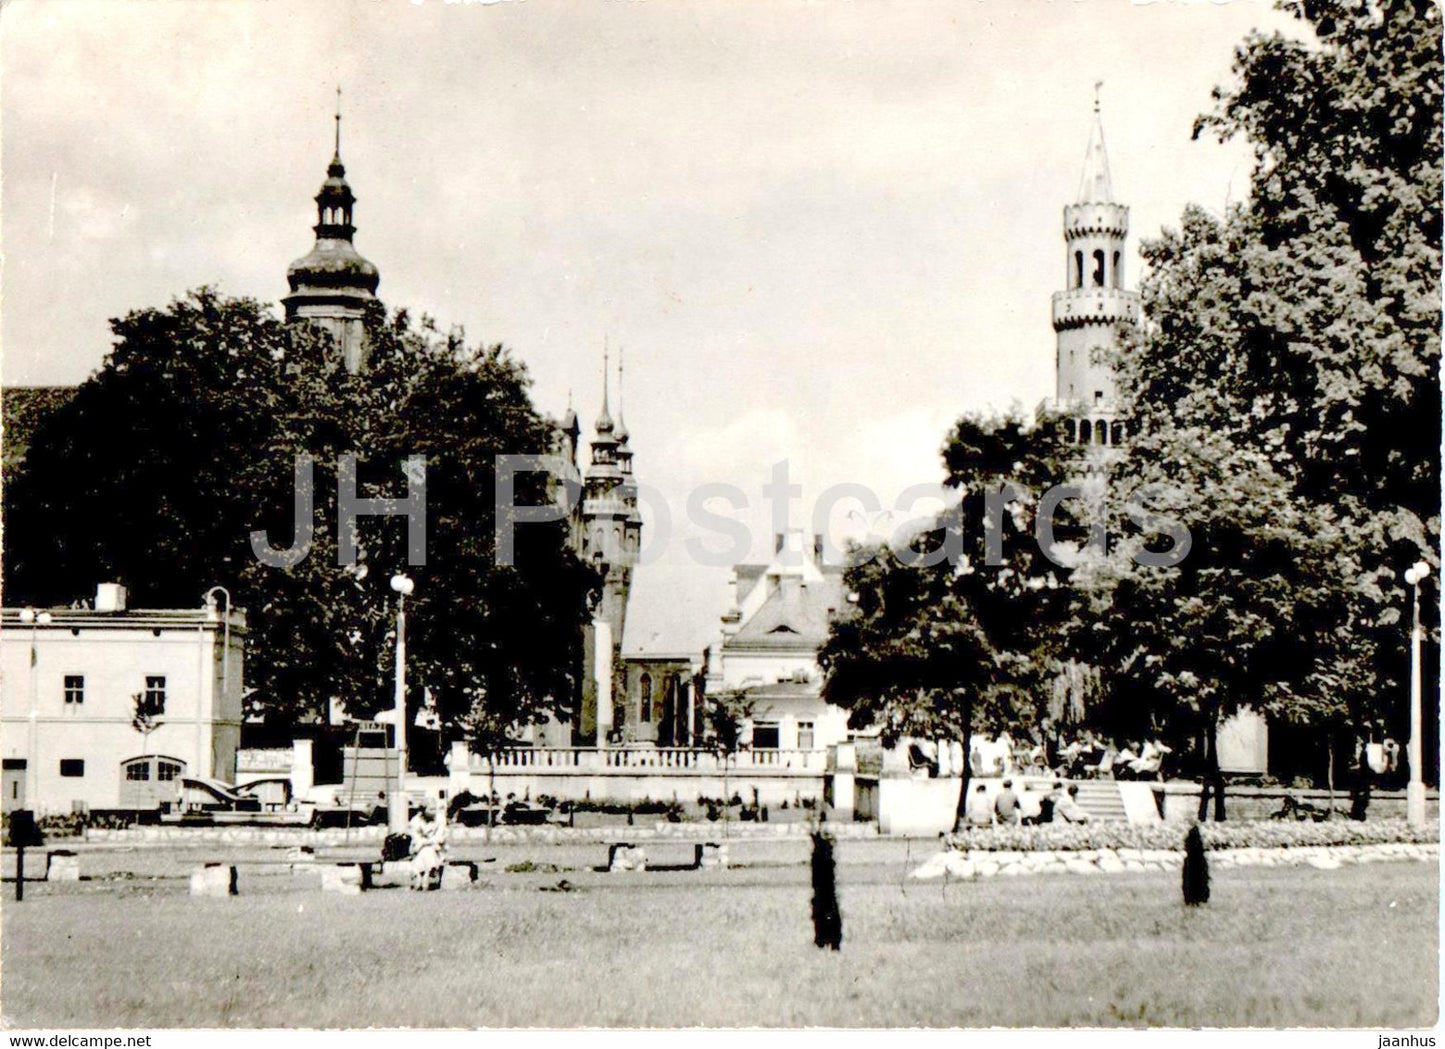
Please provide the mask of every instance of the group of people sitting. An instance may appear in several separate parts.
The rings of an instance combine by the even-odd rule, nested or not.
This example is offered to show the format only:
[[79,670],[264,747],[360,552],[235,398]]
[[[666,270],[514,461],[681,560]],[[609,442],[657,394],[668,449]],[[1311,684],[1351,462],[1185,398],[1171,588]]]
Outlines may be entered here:
[[970,751],[971,770],[974,775],[995,776],[1016,772],[1029,772],[1066,778],[1164,779],[1166,759],[1173,749],[1157,737],[1142,741],[1126,741],[1121,745],[1111,739],[1106,741],[1091,730],[1087,729],[1063,746],[1053,745],[1045,738],[1016,743],[1006,730],[993,738],[975,736]]
[[1062,781],[1055,780],[1048,791],[1030,790],[1026,785],[1021,792],[1014,792],[1012,779],[1005,779],[996,795],[990,798],[986,784],[980,783],[973,787],[966,810],[967,823],[974,826],[1009,825],[1029,825],[1058,822],[1087,823],[1091,817],[1077,802],[1078,786],[1070,783],[1066,790]]

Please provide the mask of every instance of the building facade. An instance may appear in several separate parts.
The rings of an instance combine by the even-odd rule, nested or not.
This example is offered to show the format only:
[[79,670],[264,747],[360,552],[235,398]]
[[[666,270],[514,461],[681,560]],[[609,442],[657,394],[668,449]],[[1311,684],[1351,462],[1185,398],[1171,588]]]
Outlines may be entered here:
[[[100,587],[92,608],[8,609],[0,611],[0,738],[3,755],[3,808],[30,808],[41,814],[99,809],[154,809],[178,796],[181,776],[234,780],[242,719],[246,615],[209,603],[198,609],[126,610],[123,589],[111,583]],[[159,708],[146,733],[136,726],[137,696]]]
[[843,568],[823,563],[821,535],[806,542],[803,532],[796,530],[774,537],[775,557],[770,564],[739,564],[733,569],[734,605],[722,616],[719,639],[706,653],[705,692],[712,702],[734,696],[747,712],[741,743],[754,750],[816,750],[844,740],[848,734],[846,711],[825,702],[821,694],[823,676],[816,658],[828,635],[829,623],[844,609]]

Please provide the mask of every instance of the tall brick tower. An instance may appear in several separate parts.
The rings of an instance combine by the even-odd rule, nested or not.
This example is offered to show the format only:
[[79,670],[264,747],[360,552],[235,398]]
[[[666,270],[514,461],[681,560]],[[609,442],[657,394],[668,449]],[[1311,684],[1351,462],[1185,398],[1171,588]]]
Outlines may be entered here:
[[1124,427],[1117,417],[1117,392],[1112,357],[1119,347],[1120,325],[1136,325],[1140,311],[1139,295],[1124,289],[1126,245],[1129,209],[1114,200],[1096,85],[1094,116],[1077,200],[1064,208],[1064,234],[1066,246],[1066,290],[1053,294],[1052,319],[1057,336],[1056,397],[1051,411],[1062,417],[1067,434],[1080,444],[1114,445],[1123,439]]

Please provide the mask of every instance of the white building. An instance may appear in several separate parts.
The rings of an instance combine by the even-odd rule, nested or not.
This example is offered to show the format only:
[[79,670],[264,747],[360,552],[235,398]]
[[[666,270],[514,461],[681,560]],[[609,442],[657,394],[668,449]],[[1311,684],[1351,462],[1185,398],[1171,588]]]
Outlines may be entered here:
[[774,561],[770,565],[740,564],[734,568],[734,605],[722,618],[721,639],[707,650],[707,695],[714,700],[721,693],[742,692],[753,707],[742,741],[754,750],[812,750],[824,748],[847,738],[847,713],[821,699],[822,673],[817,663],[817,654],[827,639],[830,622],[844,606],[843,568],[822,563],[820,536],[807,545],[800,530],[776,536]]
[[[0,612],[0,750],[3,754],[3,809],[27,807],[43,814],[85,809],[149,809],[177,797],[180,775],[234,779],[242,716],[244,613],[209,605],[197,609],[126,610],[124,588],[108,583],[99,588],[94,608],[6,609]],[[151,732],[143,734],[134,723],[137,696],[147,696],[163,708]]]

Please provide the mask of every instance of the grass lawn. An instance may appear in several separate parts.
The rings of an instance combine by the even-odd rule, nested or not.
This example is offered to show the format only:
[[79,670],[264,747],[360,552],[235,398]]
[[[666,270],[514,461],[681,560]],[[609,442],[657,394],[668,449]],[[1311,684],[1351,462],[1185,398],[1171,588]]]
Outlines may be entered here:
[[[500,868],[524,856],[499,856],[474,892],[419,895],[396,890],[351,897],[323,895],[309,878],[243,872],[240,898],[190,899],[176,875],[35,888],[23,904],[3,906],[3,1019],[9,1027],[764,1025],[1026,1026],[1107,1025],[1425,1027],[1436,1019],[1438,865],[1411,861],[1329,870],[1256,868],[1215,872],[1213,902],[1191,912],[1180,905],[1177,875],[1041,876],[953,884],[903,882],[898,850],[849,855],[846,841],[838,847],[846,942],[840,955],[811,946],[808,869],[795,854],[724,872],[505,874]],[[573,891],[540,891],[566,877]]]

